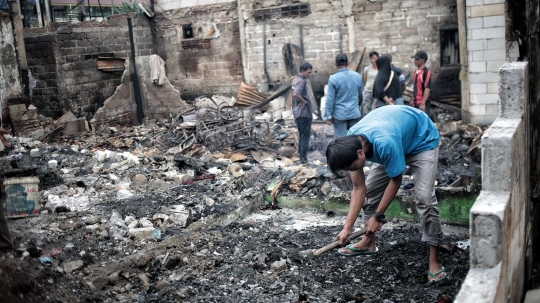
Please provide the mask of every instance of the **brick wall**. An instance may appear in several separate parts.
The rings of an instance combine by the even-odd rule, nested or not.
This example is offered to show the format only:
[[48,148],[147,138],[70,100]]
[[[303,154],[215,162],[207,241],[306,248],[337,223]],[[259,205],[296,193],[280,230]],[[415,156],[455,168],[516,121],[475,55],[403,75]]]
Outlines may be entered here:
[[85,116],[90,119],[103,104],[105,100],[113,94],[120,83],[122,72],[105,72],[97,70],[97,55],[112,55],[118,58],[129,58],[131,54],[131,47],[129,37],[128,18],[132,19],[133,32],[136,56],[152,54],[153,45],[148,18],[141,14],[139,15],[124,15],[116,16],[102,23],[77,23],[81,26],[59,27],[57,33],[60,55],[59,66],[64,84],[64,95],[75,110],[71,110],[78,116]]
[[128,17],[132,20],[135,51],[137,56],[153,54],[154,46],[149,21],[145,15],[126,14],[114,16],[103,22],[86,22],[74,24],[56,24],[51,33],[36,35],[28,34],[25,38],[30,71],[37,81],[36,86],[32,91],[32,101],[43,115],[57,118],[69,109],[77,116],[86,116],[89,120],[102,105],[106,99],[112,96],[121,81],[122,72],[105,72],[97,69],[97,56],[113,56],[119,58],[128,58],[131,54],[131,47],[129,38]]
[[[9,98],[20,96],[22,94],[22,90],[16,54],[16,49],[12,25],[9,14],[3,11],[0,11],[0,92],[5,100]],[[5,107],[5,104],[1,105]]]
[[[27,36],[24,38],[28,67],[31,74],[30,89],[31,101],[38,109],[41,114],[50,117],[60,117],[66,110],[66,102],[61,97],[59,93],[57,70],[56,68],[57,60],[55,53],[54,34],[38,33],[37,35]],[[35,81],[35,85],[31,84]]]
[[470,98],[470,122],[478,124],[489,124],[493,122],[497,116],[498,104],[498,70],[506,61],[505,38],[505,13],[504,0],[466,0],[467,34],[467,46],[469,66]]
[[[187,7],[163,12],[155,16],[158,51],[158,55],[165,60],[167,75],[172,85],[181,92],[183,99],[190,100],[204,94],[236,95],[238,88],[238,81],[242,76],[242,56],[240,46],[239,29],[236,2],[231,2],[217,4]],[[194,37],[188,39],[184,38],[182,27],[187,25],[192,25]],[[156,5],[162,2],[158,0]]]
[[[270,85],[277,85],[287,77],[284,69],[282,50],[283,44],[288,42],[301,46],[303,43],[305,60],[314,65],[314,72],[311,80],[315,91],[321,92],[330,75],[335,72],[335,56],[342,51],[350,55],[351,51],[367,48],[366,53],[373,51],[392,54],[394,65],[410,72],[415,68],[411,56],[418,50],[425,50],[429,56],[427,66],[433,70],[435,78],[441,70],[440,57],[440,41],[439,30],[445,28],[457,28],[457,12],[454,0],[427,0],[385,1],[369,2],[364,0],[346,1],[301,0],[293,3],[285,0],[264,1],[256,3],[250,0],[238,0],[239,7],[248,18],[245,22],[245,44],[247,60],[246,77],[251,84],[259,83],[263,70],[263,24],[255,20],[254,13],[258,10],[267,8],[296,5],[304,3],[309,5],[310,11],[308,16],[283,17],[267,20],[266,31],[267,68]],[[369,64],[366,54],[362,67]]]

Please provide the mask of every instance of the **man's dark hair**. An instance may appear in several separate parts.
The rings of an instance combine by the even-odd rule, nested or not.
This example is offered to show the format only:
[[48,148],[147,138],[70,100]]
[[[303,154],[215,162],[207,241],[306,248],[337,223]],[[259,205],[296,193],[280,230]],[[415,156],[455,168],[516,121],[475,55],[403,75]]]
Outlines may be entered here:
[[358,159],[357,151],[362,149],[362,144],[358,136],[359,135],[347,135],[349,136],[340,137],[333,140],[329,143],[327,147],[326,152],[327,163],[329,168],[334,175],[338,177],[342,177],[341,171],[345,170],[348,167],[355,161]]
[[300,65],[299,70],[301,72],[303,72],[309,69],[312,69],[312,65],[310,63],[306,62],[305,62]]
[[380,57],[379,53],[375,51],[373,51],[369,53],[369,58],[370,58],[375,55],[378,57]]

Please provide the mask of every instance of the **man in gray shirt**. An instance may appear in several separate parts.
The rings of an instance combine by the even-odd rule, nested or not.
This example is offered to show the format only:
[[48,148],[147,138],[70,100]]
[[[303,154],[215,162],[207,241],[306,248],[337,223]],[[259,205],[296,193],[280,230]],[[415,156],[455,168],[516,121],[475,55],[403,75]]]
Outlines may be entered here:
[[312,109],[310,100],[307,91],[306,81],[310,76],[312,72],[312,65],[304,61],[299,68],[299,74],[294,79],[292,85],[293,99],[293,103],[292,105],[294,117],[296,122],[299,134],[298,153],[302,164],[308,164],[307,155],[311,131],[312,119]]

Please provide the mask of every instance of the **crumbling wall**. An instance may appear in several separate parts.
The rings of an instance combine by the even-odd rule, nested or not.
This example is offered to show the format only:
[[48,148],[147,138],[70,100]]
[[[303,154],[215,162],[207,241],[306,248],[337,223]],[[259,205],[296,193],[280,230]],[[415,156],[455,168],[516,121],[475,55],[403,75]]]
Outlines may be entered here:
[[506,36],[507,46],[515,46],[517,41],[519,53],[519,60],[527,60],[529,64],[529,74],[528,89],[529,104],[530,122],[530,166],[531,200],[528,205],[526,235],[528,242],[527,246],[528,250],[526,256],[526,269],[525,276],[528,280],[526,289],[532,289],[537,288],[538,284],[536,269],[540,263],[540,225],[537,223],[540,218],[540,175],[540,119],[533,118],[540,116],[540,27],[540,0],[528,0],[526,1],[508,1],[506,4]]
[[75,24],[79,26],[59,27],[57,33],[60,55],[59,66],[60,74],[63,79],[64,95],[69,102],[74,115],[91,118],[98,108],[102,107],[105,100],[113,94],[120,82],[122,72],[104,72],[97,69],[97,56],[121,58],[129,58],[131,54],[131,47],[129,35],[128,18],[132,20],[135,56],[153,54],[153,46],[148,18],[142,14],[138,15],[125,15],[115,16],[101,23],[88,22]]
[[98,70],[97,63],[97,57],[104,57],[127,58],[131,55],[131,45],[129,35],[128,19],[131,19],[134,42],[135,56],[154,54],[154,46],[148,18],[142,14],[126,14],[113,16],[102,22],[91,21],[73,24],[58,23],[53,25],[50,32],[45,34],[34,34],[28,33],[25,38],[25,42],[30,70],[36,81],[35,87],[31,90],[32,101],[43,115],[55,118],[70,110],[77,116],[90,119],[94,114],[115,91],[117,86],[121,83],[122,72],[107,72]]
[[96,113],[90,122],[94,131],[99,130],[101,126],[131,126],[135,120],[136,106],[133,96],[133,85],[131,81],[130,76],[132,69],[130,66],[129,60],[126,60],[125,67],[121,80],[121,84],[116,88],[114,94],[105,101],[102,107],[98,109]]
[[500,100],[498,117],[482,137],[482,191],[470,211],[471,268],[456,299],[456,303],[475,302],[521,302],[525,277],[525,254],[530,244],[526,237],[527,215],[529,211],[528,202],[531,198],[529,181],[530,173],[530,160],[528,80],[528,62],[517,62],[504,64],[499,71],[499,96]]
[[[22,92],[22,88],[16,54],[15,43],[12,24],[8,13],[0,10],[0,90],[3,100],[13,97],[21,96]],[[2,110],[5,105],[6,104],[2,104]]]
[[[245,54],[248,62],[245,67],[246,79],[252,84],[260,83],[264,68],[264,49],[266,45],[267,70],[270,85],[279,85],[286,77],[283,61],[282,48],[284,43],[293,43],[303,48],[305,61],[310,62],[314,68],[311,81],[316,92],[321,92],[328,79],[329,75],[335,72],[335,56],[341,52],[350,54],[357,50],[361,51],[366,47],[366,53],[362,67],[370,63],[367,54],[371,51],[391,54],[395,65],[407,71],[411,71],[415,68],[411,57],[418,50],[425,50],[429,56],[427,66],[433,70],[435,79],[440,70],[440,39],[439,30],[446,28],[457,28],[457,14],[455,0],[435,1],[378,1],[374,2],[345,0],[339,1],[323,1],[309,0],[293,1],[281,0],[255,2],[248,0],[238,0],[239,6],[245,25]],[[303,4],[308,5],[310,12],[306,15],[302,13],[291,15],[290,11]],[[264,22],[266,22],[266,41],[263,41]],[[268,10],[276,14],[267,14]]]
[[470,99],[469,114],[468,120],[473,123],[486,125],[492,123],[497,116],[499,91],[497,73],[500,67],[506,62],[505,21],[505,7],[504,0],[476,0],[474,1],[466,1],[467,36],[468,66],[470,89]]
[[163,84],[159,85],[153,82],[151,74],[150,59],[151,56],[141,56],[136,58],[136,64],[141,86],[141,94],[144,112],[144,116],[150,119],[169,117],[180,110],[187,108],[187,104],[181,99],[179,91],[173,87],[168,78],[165,78]]
[[[158,51],[158,55],[165,60],[167,73],[169,80],[181,93],[184,99],[192,99],[204,94],[236,95],[239,81],[242,77],[242,56],[240,46],[239,29],[236,2],[232,2],[204,5],[202,4],[222,2],[223,1],[196,1],[182,4],[181,0],[177,5],[182,5],[177,9],[167,10],[156,14],[155,18]],[[192,26],[193,38],[184,38],[183,27]],[[157,0],[156,7],[169,7],[161,5],[167,1]]]

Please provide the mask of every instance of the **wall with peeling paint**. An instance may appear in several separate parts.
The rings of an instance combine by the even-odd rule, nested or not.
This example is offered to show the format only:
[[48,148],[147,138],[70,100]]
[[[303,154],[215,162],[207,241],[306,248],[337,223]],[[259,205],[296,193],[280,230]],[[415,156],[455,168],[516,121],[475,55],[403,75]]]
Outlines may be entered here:
[[16,54],[15,43],[12,24],[8,14],[0,10],[0,91],[4,102],[2,105],[2,109],[5,105],[5,100],[11,98],[20,96],[23,92],[20,79],[20,75],[18,65]]

